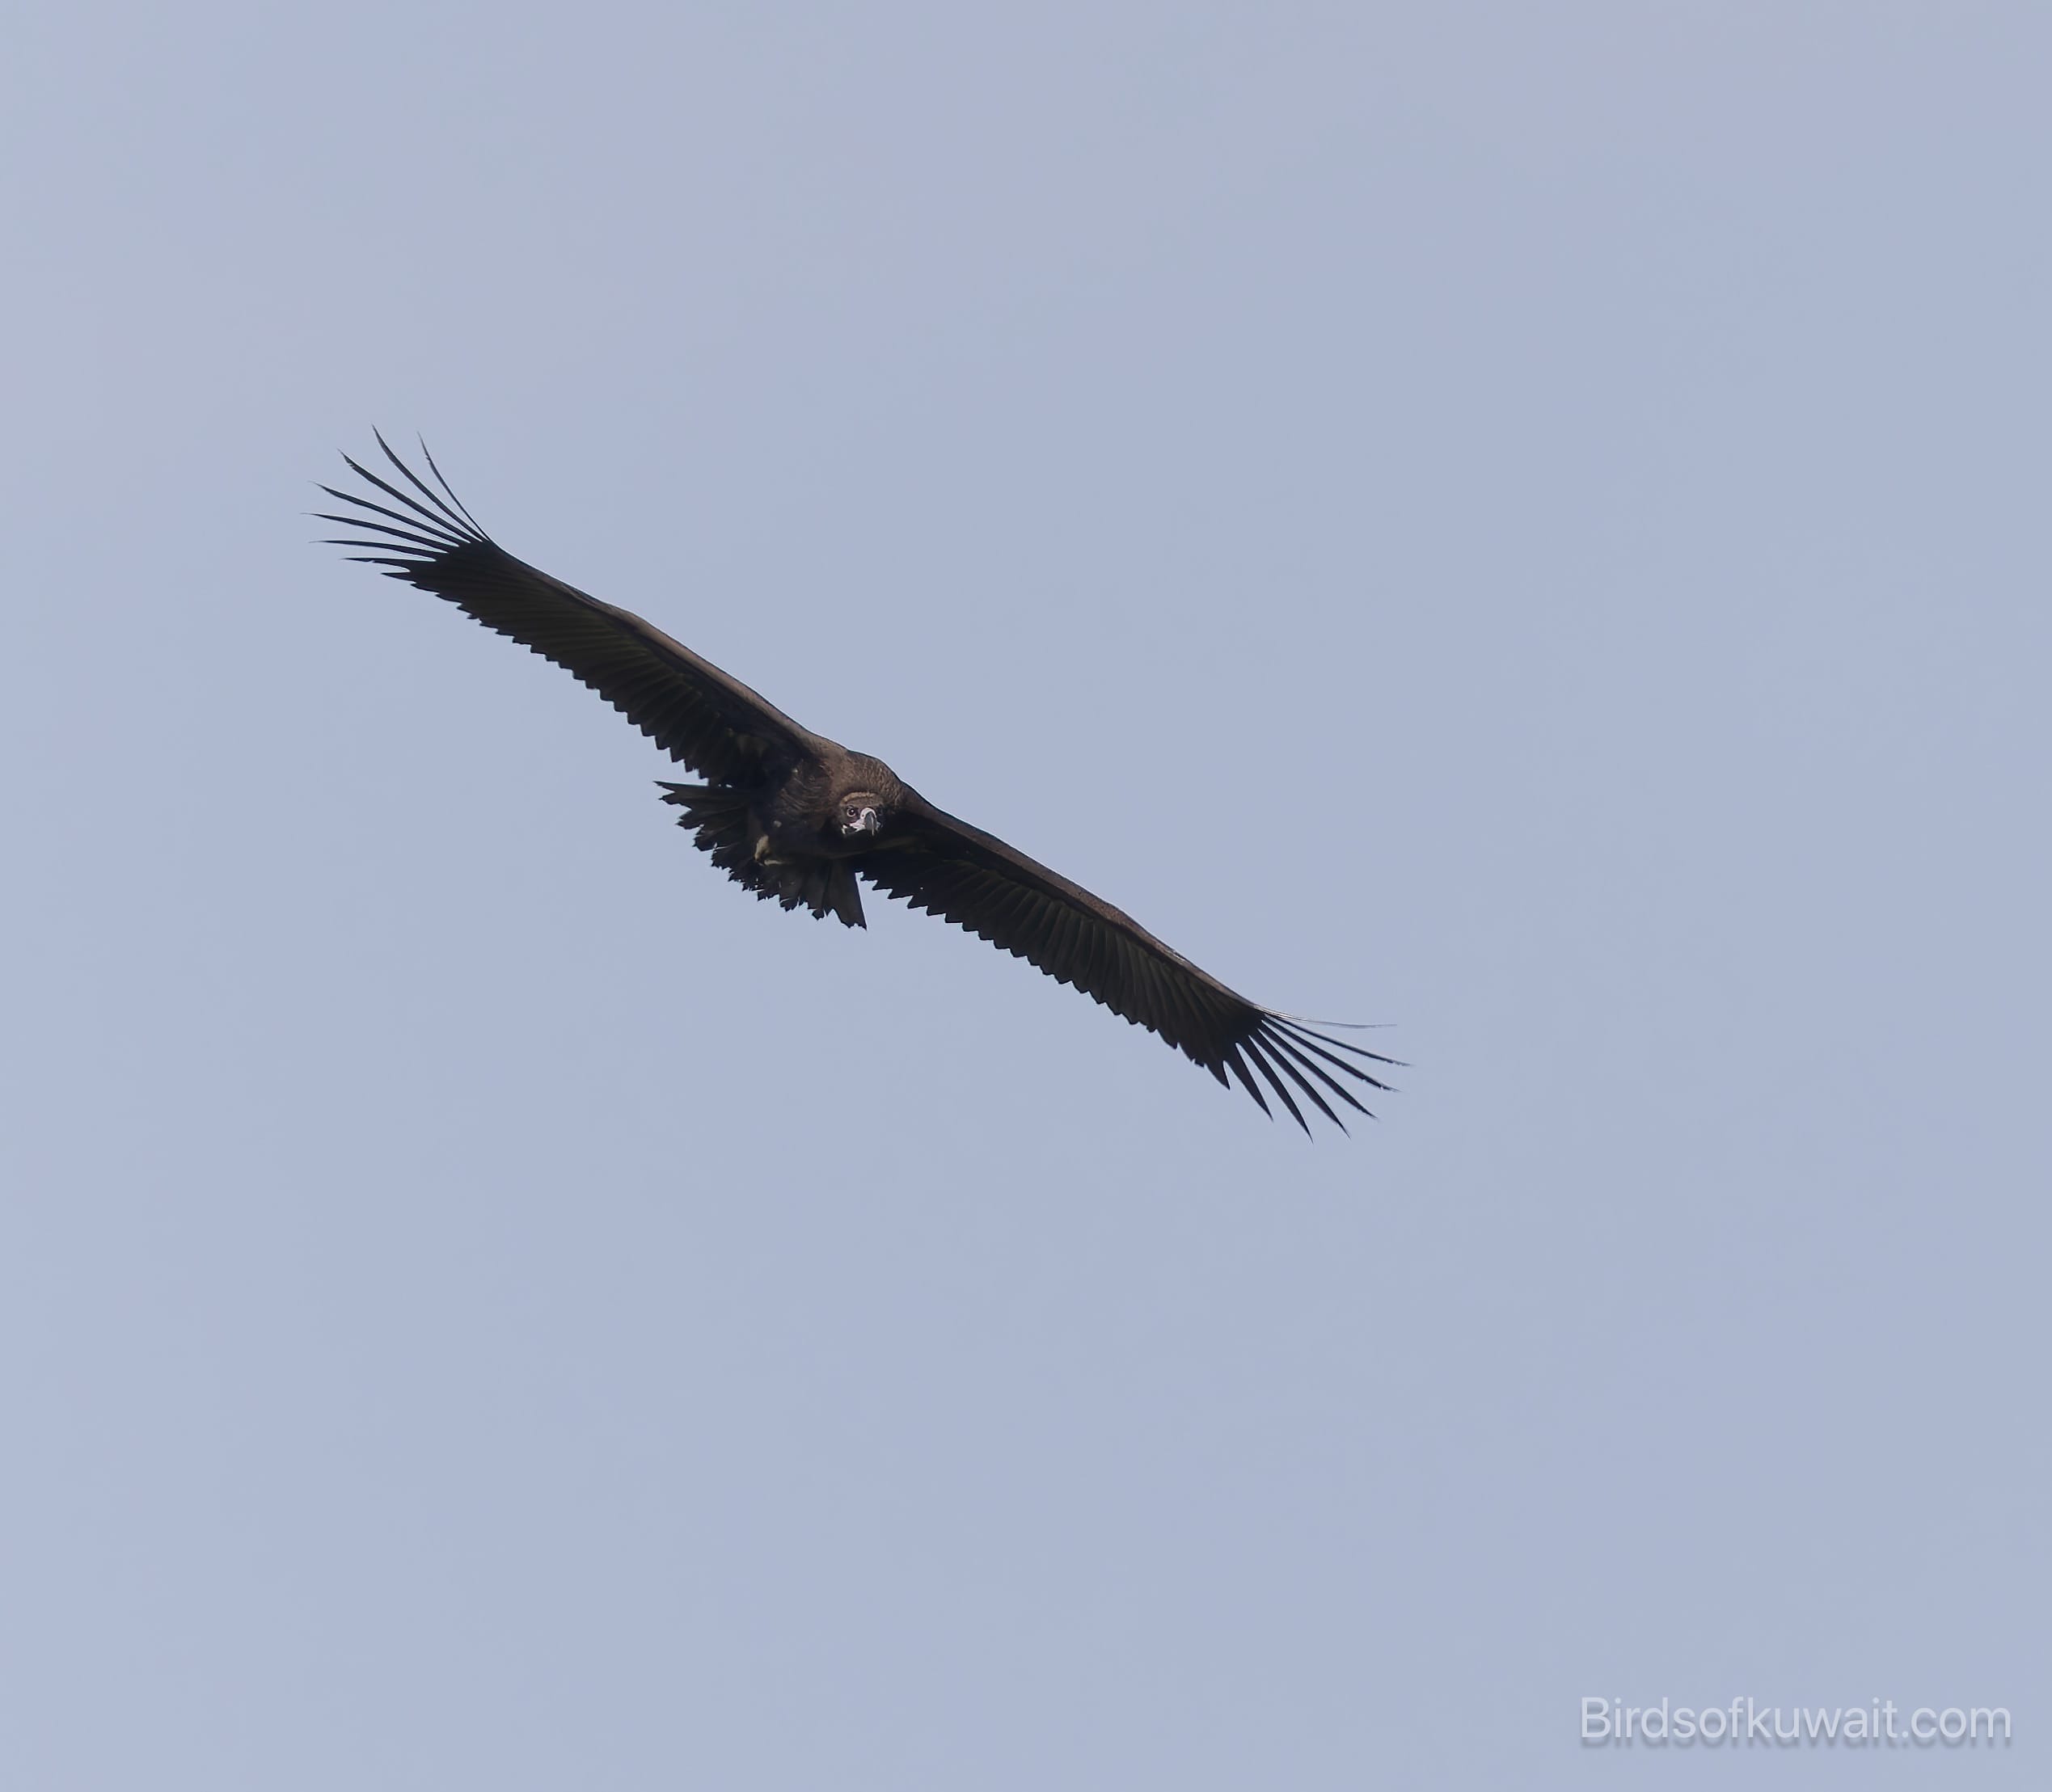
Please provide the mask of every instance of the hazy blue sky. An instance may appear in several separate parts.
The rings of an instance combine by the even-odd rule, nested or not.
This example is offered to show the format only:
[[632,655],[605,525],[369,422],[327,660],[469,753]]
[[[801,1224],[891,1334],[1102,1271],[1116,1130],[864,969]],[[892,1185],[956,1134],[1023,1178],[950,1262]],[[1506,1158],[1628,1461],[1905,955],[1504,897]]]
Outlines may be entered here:
[[[197,5],[18,10],[0,56],[6,356],[0,1179],[0,1784],[46,1792],[733,1788],[803,1792],[2049,1784],[2048,1112],[2052,13],[2034,4],[357,6]],[[1409,1067],[1376,1124],[1311,1145],[1101,1011],[964,936],[876,899],[863,936],[759,907],[711,872],[656,799],[669,762],[568,677],[314,542],[314,491],[378,426],[425,435],[467,503],[512,550],[654,619],[796,714],[1102,892],[1250,996],[1302,1013],[1377,1022]],[[2008,1750],[1584,1748],[1581,1698],[2012,1708]]]

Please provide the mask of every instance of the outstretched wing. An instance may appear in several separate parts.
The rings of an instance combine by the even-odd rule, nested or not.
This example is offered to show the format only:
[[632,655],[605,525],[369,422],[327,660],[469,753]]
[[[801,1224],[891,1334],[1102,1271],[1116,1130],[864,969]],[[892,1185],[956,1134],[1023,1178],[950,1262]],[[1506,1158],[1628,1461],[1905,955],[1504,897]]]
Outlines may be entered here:
[[1088,995],[1126,1019],[1159,1035],[1229,1087],[1229,1070],[1265,1112],[1269,1111],[1257,1073],[1307,1134],[1310,1130],[1291,1087],[1345,1130],[1328,1095],[1366,1115],[1349,1083],[1387,1089],[1359,1060],[1386,1066],[1397,1061],[1314,1031],[1299,1021],[1250,1002],[1155,938],[1125,914],[994,837],[939,810],[908,791],[884,844],[858,861],[859,871],[884,892],[955,923]]
[[392,504],[358,492],[320,487],[353,511],[318,515],[358,532],[331,544],[373,550],[350,556],[435,595],[567,670],[606,699],[671,756],[716,783],[753,783],[766,762],[789,764],[812,754],[821,743],[749,688],[631,613],[602,602],[511,556],[492,541],[456,499],[425,449],[421,450],[440,491],[431,488],[378,436],[378,445],[410,492],[344,456],[351,470]]

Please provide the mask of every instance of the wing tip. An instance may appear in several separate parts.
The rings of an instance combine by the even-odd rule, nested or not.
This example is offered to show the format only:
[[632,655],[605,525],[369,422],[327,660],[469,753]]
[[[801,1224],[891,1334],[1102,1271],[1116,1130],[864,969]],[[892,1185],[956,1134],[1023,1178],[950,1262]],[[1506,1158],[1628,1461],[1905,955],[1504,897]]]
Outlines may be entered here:
[[378,538],[374,543],[331,542],[330,545],[375,546],[412,556],[413,565],[429,566],[467,546],[492,546],[491,538],[451,491],[422,443],[422,452],[442,491],[431,488],[393,449],[378,428],[372,435],[392,468],[413,491],[410,493],[345,452],[341,455],[345,465],[365,484],[402,508],[396,508],[365,494],[314,481],[317,490],[350,508],[352,515],[311,514]]
[[1218,1065],[1228,1067],[1265,1113],[1275,1117],[1262,1090],[1246,1068],[1249,1064],[1307,1136],[1315,1136],[1297,1098],[1303,1098],[1345,1136],[1351,1136],[1349,1127],[1328,1095],[1366,1119],[1379,1118],[1342,1077],[1378,1092],[1395,1093],[1393,1086],[1372,1073],[1357,1057],[1379,1066],[1399,1066],[1402,1061],[1332,1038],[1295,1018],[1256,1008],[1243,1030],[1216,1054],[1217,1066],[1208,1055],[1198,1059],[1218,1075]]

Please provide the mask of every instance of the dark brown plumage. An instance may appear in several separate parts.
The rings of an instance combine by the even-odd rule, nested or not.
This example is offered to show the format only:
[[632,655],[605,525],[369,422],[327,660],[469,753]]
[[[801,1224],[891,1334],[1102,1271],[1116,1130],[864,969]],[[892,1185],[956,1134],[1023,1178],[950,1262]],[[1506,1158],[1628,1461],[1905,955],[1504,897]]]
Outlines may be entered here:
[[1362,1065],[1394,1061],[1247,1001],[1153,937],[1128,916],[1002,841],[931,805],[884,765],[809,732],[755,693],[638,617],[595,599],[505,554],[469,516],[423,448],[437,491],[407,466],[378,436],[402,487],[348,459],[349,467],[388,502],[323,486],[353,512],[319,515],[361,533],[333,544],[373,550],[353,556],[437,597],[571,672],[706,782],[662,786],[700,850],[758,897],[863,926],[858,878],[988,940],[1158,1035],[1229,1087],[1228,1072],[1268,1113],[1263,1082],[1308,1134],[1298,1094],[1341,1125],[1328,1096],[1366,1115],[1349,1083],[1387,1088]]

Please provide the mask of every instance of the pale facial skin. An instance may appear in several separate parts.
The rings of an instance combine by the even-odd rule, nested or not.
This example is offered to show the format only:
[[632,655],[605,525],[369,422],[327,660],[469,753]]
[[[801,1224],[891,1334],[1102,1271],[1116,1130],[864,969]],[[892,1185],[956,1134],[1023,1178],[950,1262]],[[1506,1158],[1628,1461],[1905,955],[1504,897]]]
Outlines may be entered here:
[[840,804],[838,824],[842,835],[851,837],[865,833],[873,836],[880,830],[881,824],[878,799],[870,792],[849,792]]

